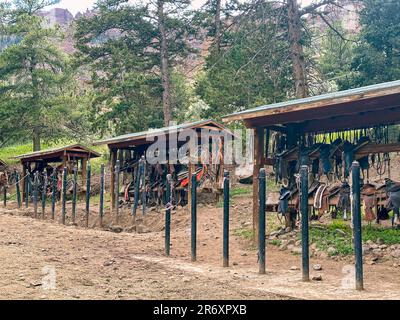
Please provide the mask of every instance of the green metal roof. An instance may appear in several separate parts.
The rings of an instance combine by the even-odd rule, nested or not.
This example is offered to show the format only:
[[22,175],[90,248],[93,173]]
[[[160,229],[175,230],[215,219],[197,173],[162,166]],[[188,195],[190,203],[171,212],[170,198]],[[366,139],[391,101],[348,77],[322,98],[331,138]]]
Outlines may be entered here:
[[15,159],[22,159],[39,157],[53,154],[54,153],[58,153],[65,150],[67,151],[70,149],[74,149],[79,148],[77,149],[82,149],[82,152],[86,152],[90,154],[91,157],[100,157],[101,155],[97,152],[84,146],[80,144],[75,144],[71,145],[52,148],[40,151],[33,152],[13,157]]
[[201,127],[207,125],[212,125],[222,130],[228,130],[227,128],[213,120],[202,120],[194,122],[181,124],[172,126],[153,129],[148,129],[150,130],[140,132],[127,134],[94,142],[93,145],[112,144],[142,139],[147,137],[156,136],[160,134],[166,134],[170,132],[179,131],[186,129],[192,129]]
[[239,117],[243,119],[250,117],[256,113],[268,110],[282,109],[293,106],[298,106],[305,105],[318,102],[327,101],[348,97],[360,95],[364,95],[378,91],[383,91],[389,89],[400,88],[400,80],[388,82],[359,88],[325,94],[301,99],[291,100],[283,102],[266,105],[234,113],[223,117],[223,121],[226,122],[237,120],[233,118]]

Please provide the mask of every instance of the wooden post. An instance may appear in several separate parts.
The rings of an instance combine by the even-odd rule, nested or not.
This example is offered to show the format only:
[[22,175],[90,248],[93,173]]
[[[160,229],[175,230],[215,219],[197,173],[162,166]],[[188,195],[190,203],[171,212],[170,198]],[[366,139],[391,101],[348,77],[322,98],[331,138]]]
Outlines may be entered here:
[[112,212],[115,208],[115,169],[117,154],[117,150],[115,149],[111,149],[110,151],[111,155],[110,168],[111,179],[110,186],[111,202],[111,206]]
[[82,179],[82,187],[86,188],[84,187],[86,187],[85,181],[86,183],[87,167],[87,163],[88,159],[87,158],[83,158],[81,161],[82,169],[81,175]]
[[258,200],[259,192],[259,184],[258,177],[260,169],[264,166],[264,128],[255,128],[254,131],[254,157],[253,166],[254,164],[253,171],[253,227],[254,239],[258,244],[259,215],[259,198]]
[[27,178],[26,180],[27,169],[26,171],[26,166],[23,162],[22,182],[22,199],[25,199],[25,189]]
[[100,191],[100,195],[99,212],[99,219],[100,227],[103,227],[104,206],[104,190],[105,182],[104,178],[105,174],[105,167],[103,163],[101,166]]
[[89,161],[88,165],[86,177],[86,217],[86,228],[88,228],[89,224],[90,205],[90,201],[91,185],[91,166]]
[[21,202],[20,184],[20,177],[19,173],[15,168],[15,172],[14,170],[16,177],[16,190],[17,198],[18,208],[20,209],[22,205]]
[[47,187],[48,181],[47,172],[45,169],[43,172],[43,181],[42,198],[42,217],[44,220],[45,216],[46,203],[47,197]]

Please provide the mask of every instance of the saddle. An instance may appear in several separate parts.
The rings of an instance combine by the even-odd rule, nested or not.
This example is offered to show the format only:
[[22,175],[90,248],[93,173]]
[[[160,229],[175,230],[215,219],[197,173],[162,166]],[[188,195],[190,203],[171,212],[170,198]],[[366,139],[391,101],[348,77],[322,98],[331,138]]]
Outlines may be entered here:
[[314,198],[314,208],[317,209],[327,209],[328,205],[329,206],[327,202],[329,193],[325,191],[327,191],[327,185],[323,184],[321,184],[318,188]]
[[343,182],[340,188],[339,195],[338,206],[337,206],[340,211],[345,212],[343,211],[350,212],[351,208],[350,191],[350,186],[347,182]]
[[399,212],[400,204],[400,184],[395,182],[390,179],[386,178],[385,181],[385,189],[388,196],[388,202],[387,207],[389,210],[394,209],[396,213]]
[[288,188],[284,187],[283,186],[280,190],[279,195],[280,193],[278,208],[278,213],[280,213],[283,215],[287,213],[288,212],[289,204],[289,200],[291,193],[291,192]]
[[364,184],[361,190],[361,196],[365,206],[365,220],[369,222],[371,222],[375,220],[376,219],[376,215],[373,209],[377,207],[377,204],[376,186],[372,184],[371,184]]

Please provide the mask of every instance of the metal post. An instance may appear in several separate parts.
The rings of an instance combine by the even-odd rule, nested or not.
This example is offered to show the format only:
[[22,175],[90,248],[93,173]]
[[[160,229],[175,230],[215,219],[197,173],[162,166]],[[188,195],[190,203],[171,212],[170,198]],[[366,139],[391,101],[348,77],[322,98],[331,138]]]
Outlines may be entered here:
[[77,193],[77,173],[78,169],[75,165],[73,173],[73,190],[72,207],[72,223],[75,224],[76,216],[76,211]]
[[266,206],[265,208],[266,202],[266,172],[264,168],[261,168],[259,174],[259,242],[259,274],[265,274],[265,214]]
[[229,177],[229,171],[225,171],[224,174],[223,189],[224,187],[224,201],[223,222],[223,267],[228,267],[229,265],[229,191],[229,187],[230,182]]
[[171,216],[171,210],[172,204],[171,189],[172,175],[168,173],[167,177],[166,188],[166,204],[165,225],[165,252],[166,256],[170,256],[170,236]]
[[144,216],[146,213],[146,203],[147,199],[146,192],[146,161],[144,156],[142,156],[141,161],[141,170],[142,188],[142,212]]
[[3,187],[3,204],[5,208],[7,204],[7,187],[5,184]]
[[118,223],[119,213],[119,188],[120,170],[120,161],[118,160],[116,161],[115,170],[115,204],[116,216],[116,220]]
[[352,171],[351,169],[352,177],[352,184],[353,222],[354,242],[355,260],[356,282],[356,289],[360,291],[364,289],[363,286],[363,269],[362,246],[362,239],[361,216],[361,212],[360,189],[360,165],[356,160],[352,165]]
[[103,163],[101,166],[100,189],[100,198],[99,211],[99,215],[100,227],[104,226],[103,225],[104,206],[104,183],[105,167]]
[[90,226],[89,225],[89,218],[90,202],[91,184],[91,165],[89,161],[87,165],[86,185],[86,227]]
[[301,179],[300,184],[300,192],[301,200],[300,198],[301,223],[302,229],[301,227],[302,237],[302,281],[307,282],[310,280],[309,275],[309,228],[308,205],[308,166],[302,166],[300,170]]
[[52,205],[51,214],[53,221],[55,217],[55,206],[57,194],[57,186],[58,178],[57,169],[55,168],[53,172],[52,179]]
[[141,168],[141,164],[140,166],[141,160],[139,160],[138,169],[137,167],[135,178],[135,185],[134,200],[134,204],[132,210],[132,215],[135,216],[136,214],[137,209],[139,200],[139,195],[140,181],[141,175],[140,177]]
[[34,187],[33,193],[34,207],[34,217],[37,218],[38,200],[38,195],[39,177],[39,173],[37,170],[34,175],[34,183],[33,187]]
[[25,207],[28,208],[29,206],[30,190],[30,182],[31,178],[29,172],[28,174],[24,180],[25,182]]
[[16,192],[17,198],[18,208],[21,208],[21,201],[20,184],[20,178],[19,174],[17,170],[15,170],[16,180]]
[[191,179],[191,259],[193,262],[196,261],[197,257],[196,248],[197,250],[197,186],[196,175],[194,174]]
[[48,181],[47,174],[46,170],[44,170],[43,175],[43,181],[42,198],[42,216],[43,220],[45,216],[46,203],[47,197],[47,185]]
[[62,182],[62,224],[65,224],[66,212],[66,207],[67,185],[67,168],[65,168],[63,169]]

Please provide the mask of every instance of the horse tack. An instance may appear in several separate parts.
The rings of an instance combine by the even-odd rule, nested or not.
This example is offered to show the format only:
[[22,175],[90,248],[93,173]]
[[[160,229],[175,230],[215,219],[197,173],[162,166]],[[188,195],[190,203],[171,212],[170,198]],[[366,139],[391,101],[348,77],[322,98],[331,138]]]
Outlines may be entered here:
[[396,217],[398,220],[400,217],[400,184],[393,181],[393,180],[386,178],[385,181],[385,189],[388,196],[387,207],[388,211],[389,210],[393,209],[394,213],[392,221],[392,226],[394,226],[396,221]]
[[377,209],[377,197],[376,186],[375,186],[371,184],[367,184],[362,187],[361,194],[362,200],[364,204],[365,208],[365,219],[367,222],[371,222],[377,219],[377,215],[375,214],[374,209],[378,210]]

